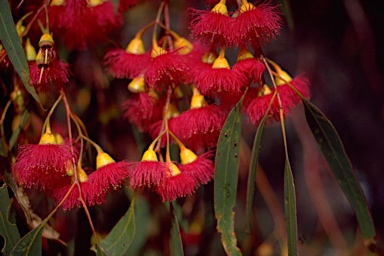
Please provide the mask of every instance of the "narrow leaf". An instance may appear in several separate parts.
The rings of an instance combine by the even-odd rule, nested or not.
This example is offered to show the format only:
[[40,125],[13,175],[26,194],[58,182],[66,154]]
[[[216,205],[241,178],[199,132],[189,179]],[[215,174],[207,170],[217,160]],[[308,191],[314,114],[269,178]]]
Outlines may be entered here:
[[[181,238],[180,230],[177,216],[176,215],[175,211],[172,211],[173,218],[172,219],[170,237],[170,249],[171,255],[183,256],[184,255],[183,246]],[[174,201],[173,204],[174,206]]]
[[31,231],[20,240],[18,242],[14,248],[13,249],[10,255],[13,256],[33,256],[42,255],[42,234],[43,228],[47,221],[43,221],[42,223]]
[[337,132],[331,123],[320,110],[307,100],[305,98],[301,97],[304,104],[307,121],[319,145],[321,150],[334,174],[344,193],[348,199],[356,215],[361,231],[363,238],[368,239],[367,243],[372,242],[375,235],[375,230],[372,219],[364,194],[356,177],[348,157],[345,152],[344,147],[339,137]]
[[25,124],[29,117],[29,111],[25,109],[23,113],[21,114],[20,121],[19,125],[17,127],[13,133],[10,139],[9,144],[9,149],[11,150],[15,144],[20,133]]
[[6,157],[7,155],[6,149],[4,144],[2,140],[0,138],[0,156]]
[[29,70],[26,57],[19,37],[16,30],[11,11],[8,1],[4,0],[0,0],[0,38],[8,56],[12,63],[16,71],[19,75],[23,83],[27,90],[34,98],[39,103],[39,98],[35,91],[34,87],[29,84],[30,79]]
[[127,212],[115,226],[106,238],[101,241],[101,245],[108,254],[112,256],[117,255],[122,255],[126,252],[133,240],[135,233],[135,216],[134,212],[135,200],[135,194],[132,198],[131,204],[129,209]]
[[286,227],[287,231],[288,251],[288,255],[297,255],[297,243],[298,239],[297,232],[297,225],[296,206],[296,202],[295,189],[293,177],[292,172],[289,161],[287,156],[285,164],[284,185],[285,209]]
[[231,111],[228,116],[221,132],[218,143],[216,154],[214,184],[214,200],[215,216],[217,220],[217,229],[221,234],[221,238],[224,249],[228,255],[242,255],[237,245],[237,240],[234,229],[234,213],[232,209],[235,205],[236,201],[238,177],[239,155],[239,146],[241,134],[241,111],[244,95],[242,98]]
[[0,221],[1,219],[0,226],[0,235],[4,238],[5,244],[1,251],[2,251],[4,255],[9,255],[12,249],[20,238],[20,234],[19,233],[16,225],[9,222],[8,216],[8,212],[9,208],[11,205],[11,201],[10,201],[6,184],[4,184],[0,189]]

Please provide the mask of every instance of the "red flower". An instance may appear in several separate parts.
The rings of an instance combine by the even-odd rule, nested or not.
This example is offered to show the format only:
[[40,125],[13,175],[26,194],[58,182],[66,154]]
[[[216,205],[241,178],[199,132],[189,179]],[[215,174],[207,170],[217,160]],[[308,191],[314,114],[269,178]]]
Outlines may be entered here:
[[68,76],[70,72],[68,63],[55,59],[54,59],[47,65],[42,65],[38,66],[35,62],[30,62],[29,67],[31,80],[33,85],[37,91],[47,91],[52,90],[51,84],[53,84],[55,89],[59,89],[63,87],[68,81]]
[[136,189],[147,186],[148,187],[155,187],[162,183],[164,179],[170,175],[170,170],[166,163],[157,161],[147,161],[145,160],[140,162],[136,163],[132,169],[130,180],[130,186],[134,189]]
[[114,49],[109,51],[105,55],[104,60],[105,60],[104,64],[106,65],[108,69],[115,77],[120,78],[128,78],[132,79],[136,77],[149,65],[150,61],[149,54],[136,54],[130,53],[125,50],[121,49]]
[[[156,188],[157,193],[162,197],[162,201],[172,201],[179,197],[184,197],[193,193],[195,189],[195,183],[194,179],[190,176],[184,173],[180,172],[176,165],[172,163],[165,163],[169,166],[167,167],[172,170],[172,175],[171,175],[164,179],[162,181]],[[176,168],[177,172],[178,173],[174,173]]]
[[207,42],[212,42],[213,44],[217,44],[221,47],[228,46],[232,44],[230,34],[232,32],[232,19],[228,16],[228,12],[225,4],[219,3],[211,10],[199,10],[192,8],[189,9],[189,13],[192,17],[190,24],[191,36],[196,38],[200,38]]
[[253,57],[251,58],[247,58],[239,60],[236,63],[233,67],[232,70],[241,74],[247,77],[249,85],[253,80],[253,82],[257,82],[261,79],[262,73],[263,73],[265,69],[265,65],[259,60]]
[[162,115],[164,103],[164,100],[159,100],[149,93],[140,93],[133,95],[133,98],[128,99],[124,101],[122,106],[125,111],[124,116],[126,118],[132,123],[133,123],[142,131],[148,131],[151,125],[156,122],[162,119]]
[[236,45],[246,46],[244,45],[248,43],[255,49],[258,49],[263,42],[269,42],[272,37],[273,39],[277,33],[278,35],[282,23],[282,19],[279,15],[280,13],[277,6],[272,6],[268,4],[261,4],[256,6],[256,8],[253,4],[247,2],[247,3],[242,5],[238,14],[234,21],[234,25],[233,25],[236,29],[236,33],[232,33],[232,41],[236,42]]
[[147,68],[144,75],[145,81],[150,87],[157,91],[163,90],[166,86],[177,85],[184,83],[185,79],[185,73],[188,69],[186,65],[183,60],[183,57],[175,51],[166,52],[161,47],[155,46],[152,50],[151,59],[151,63]]
[[[260,121],[264,116],[271,101],[274,90],[274,88],[271,92],[263,96],[256,97],[249,105],[246,111],[250,119],[255,126],[259,125]],[[289,113],[291,108],[301,103],[301,99],[287,84],[283,84],[278,86],[278,90],[280,97],[284,114],[286,117]],[[309,87],[309,83],[307,79],[303,77],[296,77],[289,83],[293,86],[301,93],[304,97],[309,98],[310,94]],[[273,122],[275,120],[279,120],[279,104],[277,98],[275,97],[268,115],[270,117],[267,121],[267,123]]]
[[72,160],[75,156],[71,153],[71,149],[69,143],[57,145],[53,144],[23,145],[19,147],[16,162],[13,167],[13,173],[18,183],[28,188],[34,187],[35,188],[40,188],[44,190],[51,190],[55,188],[61,187],[64,185],[69,184],[70,178],[65,174],[72,167]]
[[199,156],[198,157],[198,158],[192,162],[187,164],[182,164],[178,165],[178,167],[182,173],[183,173],[191,177],[195,180],[195,184],[207,184],[214,176],[214,164],[212,160],[213,155],[213,151],[209,151]]

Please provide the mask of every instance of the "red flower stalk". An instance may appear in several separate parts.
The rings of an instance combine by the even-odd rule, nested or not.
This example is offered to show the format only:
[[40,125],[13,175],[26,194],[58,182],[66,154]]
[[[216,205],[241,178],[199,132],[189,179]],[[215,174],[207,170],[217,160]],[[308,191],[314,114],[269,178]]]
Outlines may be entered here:
[[264,43],[268,43],[272,39],[278,34],[282,23],[282,20],[279,14],[278,7],[269,5],[268,3],[255,6],[247,1],[246,0],[242,0],[242,5],[237,16],[234,21],[234,25],[233,25],[236,29],[236,33],[232,33],[232,39],[237,45],[244,46],[248,43],[255,49],[257,49]]
[[156,122],[162,119],[162,112],[164,104],[163,100],[156,99],[152,93],[146,92],[144,93],[140,93],[133,95],[133,98],[128,99],[124,101],[122,106],[125,111],[124,114],[124,118],[127,118],[130,122],[135,124],[141,131],[148,131],[151,125]]
[[61,88],[69,81],[68,76],[70,73],[69,66],[67,63],[60,60],[54,59],[47,65],[37,65],[36,62],[30,62],[29,67],[31,80],[33,85],[37,91],[47,91],[52,90],[51,84],[53,84],[55,89],[59,90]]
[[144,75],[145,81],[150,87],[157,91],[161,91],[168,86],[181,84],[185,82],[185,73],[188,69],[181,55],[178,54],[177,51],[172,51],[168,52],[163,49],[156,44],[155,43],[151,53],[151,63],[147,68]]
[[181,172],[175,164],[171,163],[166,163],[169,169],[171,169],[171,175],[164,179],[162,181],[156,188],[157,193],[162,197],[162,201],[172,201],[179,197],[184,197],[190,195],[194,193],[195,187],[195,183],[194,179],[190,176],[186,174]]
[[195,160],[191,162],[186,164],[182,164],[178,165],[178,167],[182,173],[183,173],[193,178],[195,182],[195,184],[207,184],[214,176],[214,164],[212,160],[213,155],[213,151],[209,151],[199,156]]
[[228,11],[224,1],[220,1],[220,3],[216,4],[212,10],[199,10],[192,8],[189,9],[189,13],[192,17],[190,24],[191,36],[196,38],[200,38],[206,42],[212,42],[213,44],[217,44],[221,47],[228,46],[232,45],[230,33],[235,32],[232,29],[232,19],[228,15]]
[[77,157],[71,153],[71,149],[69,143],[67,142],[63,144],[48,143],[44,141],[48,136],[50,141],[55,142],[53,135],[46,133],[42,138],[39,145],[23,145],[19,147],[16,162],[13,167],[13,173],[18,183],[28,188],[32,187],[50,191],[51,190],[69,184],[70,180],[67,176],[67,171],[72,167],[72,159]]

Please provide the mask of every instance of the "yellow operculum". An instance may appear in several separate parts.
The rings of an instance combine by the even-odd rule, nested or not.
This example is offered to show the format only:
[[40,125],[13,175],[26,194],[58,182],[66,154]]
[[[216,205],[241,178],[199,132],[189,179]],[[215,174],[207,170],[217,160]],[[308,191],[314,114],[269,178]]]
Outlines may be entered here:
[[53,0],[50,2],[50,6],[62,6],[66,4],[65,0]]
[[166,54],[167,52],[167,51],[158,45],[157,44],[153,44],[153,47],[151,53],[151,57],[154,58],[163,54]]
[[251,52],[250,52],[247,50],[241,50],[238,55],[237,57],[237,61],[245,60],[246,59],[254,58],[254,57]]
[[88,177],[86,173],[81,166],[78,165],[77,168],[77,173],[78,181],[82,183],[87,181],[88,179]]
[[171,171],[171,176],[176,176],[182,173],[181,172],[179,169],[174,163],[170,162],[168,163]]
[[[280,77],[275,77],[275,80],[277,86],[282,85],[287,83],[288,82],[292,81],[292,77],[285,71],[284,70],[280,70],[277,72],[278,74],[282,79],[278,78]],[[285,81],[281,80],[284,79]]]
[[58,133],[57,132],[53,132],[53,134],[56,140],[57,144],[63,144],[64,140],[62,136]]
[[139,75],[139,76],[134,78],[128,85],[128,90],[134,93],[146,92],[145,91],[145,84],[144,77],[143,75]]
[[104,152],[98,152],[98,153],[96,157],[96,169],[98,169],[106,165],[113,163],[115,163],[115,160],[108,154]]
[[45,132],[41,138],[39,142],[39,145],[54,144],[56,145],[57,143],[55,136],[50,132]]
[[42,51],[39,50],[36,56],[36,57],[35,61],[37,65],[44,64],[44,60],[42,55]]
[[221,1],[212,8],[211,12],[219,13],[224,15],[228,15],[228,11],[227,7],[225,3],[227,1],[223,1],[223,0]]
[[89,0],[90,6],[93,7],[97,6],[103,3],[105,1],[101,0]]
[[11,98],[13,102],[17,105],[19,111],[20,110],[24,107],[24,98],[20,89],[18,85],[16,85],[13,92],[11,94]]
[[202,96],[196,88],[193,88],[193,95],[191,99],[190,108],[191,109],[199,108],[203,107],[207,105],[207,103],[203,95]]
[[219,68],[223,68],[230,69],[230,67],[229,63],[225,57],[221,56],[219,56],[214,62],[212,68],[219,69]]
[[242,3],[240,10],[240,14],[245,12],[248,11],[255,9],[256,7],[252,4],[248,2],[247,2],[243,4]]
[[174,48],[177,49],[179,54],[184,55],[188,54],[192,51],[193,47],[192,43],[190,42],[186,39],[182,37],[179,37],[175,39],[174,44]]
[[213,64],[217,57],[217,53],[212,51],[209,51],[205,53],[202,58],[202,62],[205,63],[209,64]]
[[159,98],[159,96],[151,87],[148,91],[148,94],[153,98],[156,100],[160,99]]
[[25,46],[25,50],[27,59],[27,61],[34,61],[36,58],[36,52],[35,48],[31,45],[30,40],[31,39],[27,38]]
[[176,87],[175,88],[173,92],[173,96],[178,99],[180,99],[184,97],[184,95],[180,87],[178,86]]
[[54,45],[54,41],[51,35],[47,33],[44,33],[41,37],[39,41],[39,47],[47,46],[52,47]]
[[180,155],[181,163],[184,164],[188,164],[193,162],[198,158],[196,154],[194,152],[187,148],[184,148],[180,150]]
[[151,148],[150,148],[146,151],[145,151],[142,157],[141,161],[158,161],[157,155],[155,151]]
[[66,172],[67,176],[73,176],[74,174],[74,168],[72,163],[69,159],[68,163],[69,161],[68,166]]
[[167,119],[173,118],[179,116],[180,113],[178,109],[175,104],[171,103],[168,106],[167,112],[166,115]]
[[258,95],[259,97],[273,93],[272,92],[271,90],[265,83],[260,91],[259,89]]
[[144,54],[145,52],[145,50],[143,42],[141,38],[136,38],[135,36],[135,38],[131,40],[126,49],[127,54],[128,53],[135,54]]

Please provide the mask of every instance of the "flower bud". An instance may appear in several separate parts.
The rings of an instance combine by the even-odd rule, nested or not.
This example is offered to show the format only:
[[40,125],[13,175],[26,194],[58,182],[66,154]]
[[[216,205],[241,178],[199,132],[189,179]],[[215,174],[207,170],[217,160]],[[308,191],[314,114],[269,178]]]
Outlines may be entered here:
[[192,51],[193,47],[192,43],[190,42],[186,39],[182,37],[179,37],[175,39],[174,43],[174,47],[180,55],[184,55],[188,54]]
[[151,52],[151,58],[154,58],[163,54],[166,54],[167,52],[166,50],[156,44],[154,44]]
[[53,39],[51,35],[47,33],[46,33],[42,35],[39,41],[38,47],[39,46],[41,48],[45,47],[49,48],[53,47],[54,43]]
[[141,161],[158,161],[157,155],[156,154],[154,150],[152,149],[147,149],[149,150],[145,151],[142,157]]
[[254,58],[254,57],[251,52],[250,52],[247,50],[241,50],[238,55],[237,57],[237,61],[241,61],[242,60]]
[[41,138],[39,142],[39,145],[43,145],[52,144],[57,145],[57,142],[54,135],[49,132],[45,132]]
[[244,13],[244,12],[252,10],[256,8],[254,5],[248,2],[246,3],[241,5],[240,12],[240,14]]
[[214,62],[212,68],[219,69],[219,68],[223,68],[230,69],[230,66],[226,58],[221,56],[219,56]]
[[182,150],[181,148],[180,155],[181,163],[184,164],[189,164],[193,162],[198,158],[196,154],[194,152],[187,148],[183,148]]
[[106,165],[113,163],[115,163],[115,160],[108,154],[104,152],[99,152],[96,157],[96,169],[98,169]]
[[128,53],[135,54],[144,54],[145,52],[145,50],[143,42],[141,38],[135,38],[131,40],[126,49],[127,54]]
[[195,109],[203,107],[207,105],[207,103],[203,95],[199,94],[194,94],[191,99],[190,108],[191,109]]
[[27,59],[27,61],[34,61],[36,58],[36,52],[35,48],[31,45],[30,40],[31,39],[27,38],[25,46],[25,50]]
[[81,166],[78,166],[77,169],[77,173],[78,181],[82,183],[87,181],[88,180],[88,176],[87,175]]
[[128,85],[128,89],[130,92],[137,93],[144,92],[146,91],[145,86],[144,76],[143,75],[139,75],[139,76],[134,78]]
[[284,70],[280,70],[276,73],[278,73],[280,77],[281,77],[286,81],[284,81],[278,77],[275,77],[275,82],[277,86],[282,85],[292,81],[292,77],[285,71]]
[[182,173],[181,172],[179,169],[174,163],[170,162],[168,163],[171,171],[171,176],[176,176]]
[[211,12],[220,13],[218,14],[228,15],[228,11],[227,6],[223,3],[221,3],[226,1],[221,1],[213,7],[211,11]]
[[205,53],[202,58],[202,62],[205,63],[209,64],[213,64],[217,57],[217,53],[212,51],[209,51]]

